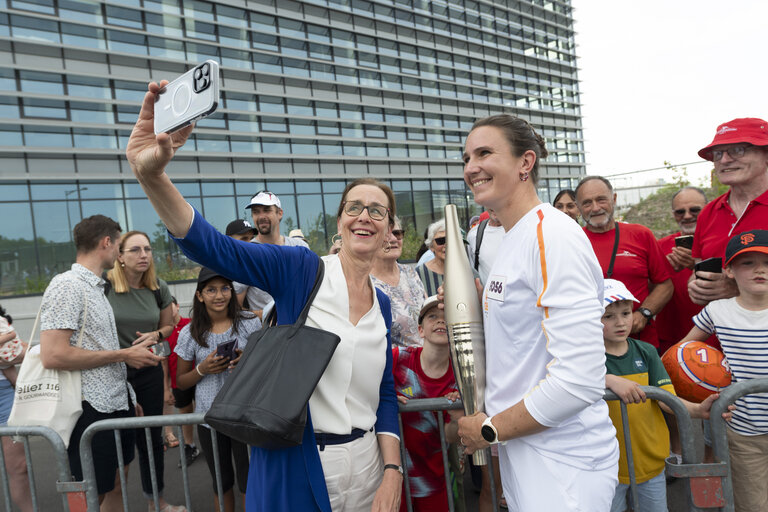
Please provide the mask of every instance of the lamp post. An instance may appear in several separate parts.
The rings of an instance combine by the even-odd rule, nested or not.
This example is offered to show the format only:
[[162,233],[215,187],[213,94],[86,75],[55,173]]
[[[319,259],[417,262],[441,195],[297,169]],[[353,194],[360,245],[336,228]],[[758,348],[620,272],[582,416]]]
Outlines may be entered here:
[[67,213],[68,226],[68,230],[70,241],[71,242],[73,241],[71,221],[71,217],[69,209],[69,196],[74,193],[81,191],[87,190],[87,187],[79,187],[79,184],[76,189],[70,190],[64,192],[65,196],[65,201]]

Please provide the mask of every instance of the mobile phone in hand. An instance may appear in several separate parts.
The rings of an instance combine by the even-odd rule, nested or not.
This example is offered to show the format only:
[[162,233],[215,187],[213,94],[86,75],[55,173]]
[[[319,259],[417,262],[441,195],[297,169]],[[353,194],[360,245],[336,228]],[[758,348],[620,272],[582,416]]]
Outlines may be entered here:
[[174,132],[196,121],[213,113],[217,108],[219,101],[219,64],[211,59],[206,61],[185,73],[164,87],[158,94],[154,107],[154,130],[155,134]]
[[169,356],[171,352],[169,342],[167,341],[163,341],[149,347],[149,350],[154,354],[160,357],[165,357]]
[[217,356],[227,357],[231,360],[235,358],[236,354],[235,351],[237,340],[233,339],[217,346]]
[[[722,259],[717,257],[702,260],[694,265],[694,273],[699,271],[703,271],[717,273],[722,273]],[[705,279],[697,276],[698,279]]]
[[677,247],[683,247],[688,249],[692,249],[694,240],[694,235],[683,235],[674,238],[676,248]]

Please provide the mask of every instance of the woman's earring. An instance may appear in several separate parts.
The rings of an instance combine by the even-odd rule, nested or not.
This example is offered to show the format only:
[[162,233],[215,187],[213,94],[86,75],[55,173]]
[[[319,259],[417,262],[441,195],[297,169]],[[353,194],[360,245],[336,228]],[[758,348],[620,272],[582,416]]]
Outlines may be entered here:
[[123,267],[124,269],[125,265],[124,262],[122,262],[120,263],[121,267]]
[[342,238],[340,234],[338,233],[337,233],[331,237],[331,246],[335,245],[336,243],[337,241],[340,247],[342,243]]
[[384,242],[383,251],[386,253],[390,252],[391,248],[390,243],[387,241]]
[[520,175],[520,181],[524,182],[528,180],[529,178],[529,174],[528,172],[524,172],[524,173]]

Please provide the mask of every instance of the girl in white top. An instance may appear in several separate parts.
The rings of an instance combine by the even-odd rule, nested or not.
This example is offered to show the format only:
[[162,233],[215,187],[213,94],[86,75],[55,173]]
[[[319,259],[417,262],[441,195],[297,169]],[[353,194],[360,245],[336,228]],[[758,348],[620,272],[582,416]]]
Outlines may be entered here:
[[478,203],[496,212],[506,232],[481,298],[485,317],[486,362],[486,414],[482,412],[460,420],[459,434],[469,453],[500,441],[499,454],[504,493],[511,511],[554,510],[585,511],[609,511],[618,475],[618,446],[603,395],[605,387],[605,358],[602,337],[602,273],[591,246],[578,225],[561,212],[539,200],[536,191],[539,159],[548,155],[542,139],[527,122],[508,114],[477,120],[467,139],[464,154],[464,178]]

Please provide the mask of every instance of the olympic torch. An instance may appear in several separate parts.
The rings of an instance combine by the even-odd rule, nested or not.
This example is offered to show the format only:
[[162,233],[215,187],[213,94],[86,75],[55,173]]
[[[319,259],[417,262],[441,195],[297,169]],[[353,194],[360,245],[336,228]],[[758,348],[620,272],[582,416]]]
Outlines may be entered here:
[[[471,415],[484,409],[485,375],[485,353],[483,323],[481,305],[475,285],[473,272],[468,259],[460,229],[455,205],[449,203],[445,208],[446,236],[446,252],[444,290],[445,317],[454,372],[466,415]],[[473,461],[475,465],[487,465],[485,450],[473,453]]]

